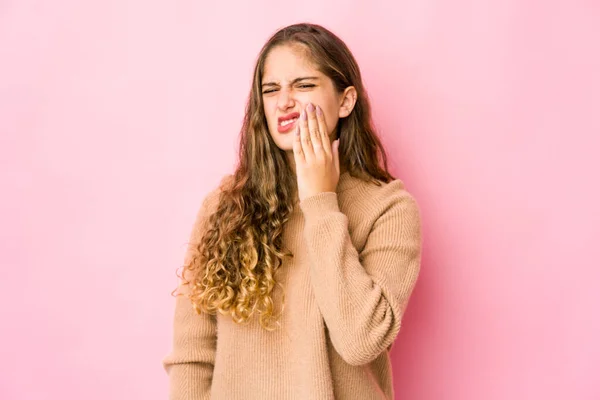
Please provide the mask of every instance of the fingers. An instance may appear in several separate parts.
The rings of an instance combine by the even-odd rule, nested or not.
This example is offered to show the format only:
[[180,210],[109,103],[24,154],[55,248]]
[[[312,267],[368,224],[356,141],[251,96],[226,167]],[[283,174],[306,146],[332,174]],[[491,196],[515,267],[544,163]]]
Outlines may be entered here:
[[309,161],[316,159],[327,159],[331,160],[333,157],[332,144],[329,138],[328,131],[323,111],[318,105],[316,108],[310,102],[302,112],[298,123],[299,133],[299,137],[294,140],[295,143],[297,140],[299,145],[297,151],[302,153],[304,160]]
[[320,133],[321,133],[321,141],[324,152],[327,156],[331,156],[332,154],[331,144],[328,133],[329,133],[325,120],[323,112],[321,108],[318,105],[316,108],[316,117]]
[[323,150],[322,137],[317,119],[316,112],[315,108],[312,103],[309,103],[306,109],[307,118],[308,122],[308,127],[309,133],[313,148],[314,153],[316,157],[321,158],[324,154]]
[[303,154],[306,161],[312,161],[315,157],[311,136],[309,130],[307,111],[303,110],[300,117],[298,126],[300,130],[300,140]]
[[301,141],[301,137],[300,124],[298,124],[294,133],[293,148],[293,152],[296,164],[297,165],[299,165],[299,163],[304,163],[306,160]]

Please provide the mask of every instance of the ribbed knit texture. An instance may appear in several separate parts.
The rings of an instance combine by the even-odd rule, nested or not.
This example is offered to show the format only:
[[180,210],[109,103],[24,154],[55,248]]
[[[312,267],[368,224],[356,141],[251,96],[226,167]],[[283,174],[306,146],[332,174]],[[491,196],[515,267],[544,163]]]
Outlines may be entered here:
[[[276,280],[282,283],[285,294],[285,307],[278,330],[271,332],[262,329],[256,318],[246,325],[235,324],[228,316],[197,315],[185,297],[178,296],[175,309],[173,350],[162,362],[170,377],[170,400],[250,400],[254,399],[299,400],[393,399],[393,385],[389,350],[399,331],[402,317],[419,274],[421,255],[421,225],[419,208],[415,200],[399,180],[380,186],[360,180],[344,173],[340,178],[337,190],[312,196],[299,203],[284,229],[284,246],[294,254],[293,259],[288,257],[276,275]],[[203,203],[196,220],[185,260],[187,264],[201,235],[204,219],[216,208],[219,191],[213,191]],[[276,287],[274,297],[277,307],[281,301],[281,289]]]

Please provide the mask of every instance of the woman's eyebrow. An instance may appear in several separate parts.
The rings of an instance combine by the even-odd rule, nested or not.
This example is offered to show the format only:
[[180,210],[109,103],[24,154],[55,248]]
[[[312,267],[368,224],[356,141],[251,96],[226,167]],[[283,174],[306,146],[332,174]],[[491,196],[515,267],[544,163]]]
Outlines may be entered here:
[[[307,80],[318,80],[319,78],[320,77],[313,76],[310,76],[306,77],[300,77],[295,79],[290,83],[293,84],[300,82],[298,81]],[[279,84],[275,82],[268,82],[262,84],[263,88],[265,86],[274,86]]]

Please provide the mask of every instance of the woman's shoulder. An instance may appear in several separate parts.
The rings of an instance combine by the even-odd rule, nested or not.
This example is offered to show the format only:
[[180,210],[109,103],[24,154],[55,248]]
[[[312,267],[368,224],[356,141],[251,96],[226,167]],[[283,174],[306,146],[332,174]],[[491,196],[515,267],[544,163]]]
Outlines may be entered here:
[[201,210],[205,213],[211,214],[216,211],[221,197],[222,193],[230,188],[233,182],[233,174],[227,174],[220,178],[219,184],[213,186],[203,198],[201,206]]
[[376,179],[368,179],[353,176],[348,173],[345,173],[340,177],[339,190],[337,190],[347,196],[364,198],[374,200],[383,200],[391,198],[404,197],[413,197],[412,193],[408,190],[403,180],[395,178],[388,182]]
[[344,174],[343,182],[341,180],[340,191],[341,202],[352,208],[358,207],[366,211],[369,210],[377,214],[382,213],[393,208],[411,209],[419,213],[417,201],[415,197],[407,188],[403,180],[395,178],[387,182],[380,180],[368,180]]

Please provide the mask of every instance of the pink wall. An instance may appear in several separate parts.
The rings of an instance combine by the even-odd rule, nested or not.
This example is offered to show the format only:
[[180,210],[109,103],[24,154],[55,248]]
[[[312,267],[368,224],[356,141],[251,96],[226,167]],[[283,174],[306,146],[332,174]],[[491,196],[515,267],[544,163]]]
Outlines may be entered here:
[[600,277],[599,147],[600,143],[600,5],[593,1],[423,1],[370,4],[360,1],[306,1],[296,4],[271,1],[223,3],[182,1],[22,1],[2,2],[0,12],[0,183],[3,191],[0,210],[0,399],[165,399],[168,382],[159,362],[169,349],[173,301],[169,296],[199,201],[234,163],[236,143],[254,60],[261,45],[277,27],[304,20],[325,24],[344,38],[360,62],[373,104],[377,124],[390,153],[394,168],[421,203],[424,218],[425,248],[422,275],[394,350],[395,382],[399,400],[599,399],[600,323],[598,284]]

